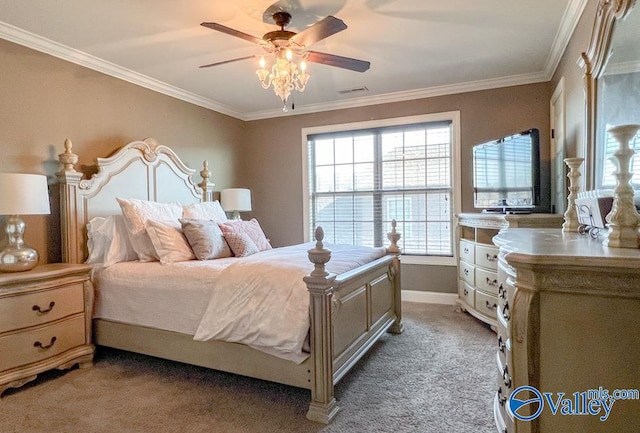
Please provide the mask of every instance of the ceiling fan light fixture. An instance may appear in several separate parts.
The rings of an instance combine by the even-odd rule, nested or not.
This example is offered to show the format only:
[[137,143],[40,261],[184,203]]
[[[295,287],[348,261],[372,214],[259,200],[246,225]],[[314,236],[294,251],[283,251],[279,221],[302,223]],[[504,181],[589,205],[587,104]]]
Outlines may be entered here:
[[266,62],[263,56],[259,63],[259,67],[256,71],[261,85],[265,90],[272,86],[275,94],[281,99],[286,109],[286,103],[292,91],[296,91],[303,92],[310,77],[306,72],[307,66],[306,61],[302,58],[299,67],[293,60],[293,52],[290,50],[286,50],[284,57],[281,52],[274,55],[275,61],[270,71],[266,67]]

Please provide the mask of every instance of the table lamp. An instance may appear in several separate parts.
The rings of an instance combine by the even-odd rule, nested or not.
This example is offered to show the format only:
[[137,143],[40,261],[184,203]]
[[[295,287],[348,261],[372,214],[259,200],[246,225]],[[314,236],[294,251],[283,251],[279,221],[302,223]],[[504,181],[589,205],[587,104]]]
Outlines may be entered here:
[[232,212],[232,220],[240,220],[240,212],[250,211],[252,210],[251,203],[251,193],[249,189],[237,188],[230,188],[221,190],[221,205],[224,210],[228,212]]
[[47,180],[44,175],[13,173],[0,173],[0,215],[8,215],[5,230],[8,236],[8,244],[0,253],[0,272],[28,271],[36,266],[38,262],[38,252],[24,243],[23,236],[26,225],[19,215],[44,214],[50,214],[49,198]]

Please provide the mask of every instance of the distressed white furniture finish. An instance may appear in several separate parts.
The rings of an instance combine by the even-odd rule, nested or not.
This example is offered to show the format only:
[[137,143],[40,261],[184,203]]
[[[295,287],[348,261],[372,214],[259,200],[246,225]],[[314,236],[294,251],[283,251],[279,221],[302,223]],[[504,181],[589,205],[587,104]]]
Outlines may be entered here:
[[509,227],[560,227],[563,219],[562,215],[550,214],[503,214],[481,213],[462,213],[457,215],[458,221],[458,302],[462,310],[467,312],[488,324],[495,330],[497,325],[496,312],[498,301],[498,281],[497,277],[498,249],[493,243],[492,238],[502,229]]
[[[300,364],[274,357],[240,344],[220,341],[194,341],[190,335],[98,319],[94,320],[95,344],[103,345],[309,389],[312,395],[307,418],[328,424],[339,410],[333,394],[334,386],[385,332],[402,333],[400,285],[400,266],[397,245],[391,244],[388,255],[347,273],[336,276],[327,274],[323,266],[331,257],[319,238],[316,248],[309,251],[309,258],[315,265],[314,273],[305,278],[310,295],[311,349],[309,358]],[[172,150],[151,139],[129,143],[108,158],[97,158],[98,172],[87,180],[73,168],[77,157],[73,154],[71,141],[65,141],[65,152],[59,156],[64,168],[58,175],[60,186],[64,261],[72,263],[82,262],[86,256],[86,224],[94,217],[121,213],[115,198],[120,197],[167,202],[176,201],[184,204],[212,200],[212,184],[208,182],[210,174],[206,161],[201,174],[205,180],[197,185],[192,180],[193,170],[186,167]],[[397,235],[390,234],[388,238],[397,240]]]
[[91,266],[87,265],[55,264],[46,264],[25,272],[0,274],[0,394],[10,387],[18,387],[36,378],[37,374],[52,369],[66,369],[78,364],[82,367],[87,367],[92,364],[94,349],[91,332],[91,317],[93,305],[93,290],[89,279]]
[[611,392],[617,389],[640,389],[640,254],[640,250],[608,248],[587,236],[555,229],[508,229],[494,237],[495,244],[500,245],[500,290],[497,365],[498,388],[495,396],[494,411],[498,431],[511,433],[534,432],[637,432],[640,407],[639,400],[615,401],[610,417],[604,422],[591,415],[572,416],[552,415],[547,406],[536,420],[525,422],[514,419],[506,409],[507,400],[511,392],[520,386],[527,385],[535,387],[542,392],[564,392],[571,397],[573,393],[597,389],[601,386]]

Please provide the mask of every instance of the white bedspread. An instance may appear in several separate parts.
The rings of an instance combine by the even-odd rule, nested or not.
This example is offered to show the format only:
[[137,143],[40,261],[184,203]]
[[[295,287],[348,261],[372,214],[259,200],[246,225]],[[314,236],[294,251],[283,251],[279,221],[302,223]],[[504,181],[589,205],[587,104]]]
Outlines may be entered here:
[[[309,295],[303,280],[313,269],[306,252],[315,245],[309,243],[269,250],[241,259],[225,268],[217,279],[208,305],[193,339],[200,340],[216,339],[242,343],[270,354],[299,363],[307,357],[302,348],[309,329]],[[346,272],[383,256],[386,249],[339,245],[326,245],[333,253],[327,267],[328,271],[338,274]]]

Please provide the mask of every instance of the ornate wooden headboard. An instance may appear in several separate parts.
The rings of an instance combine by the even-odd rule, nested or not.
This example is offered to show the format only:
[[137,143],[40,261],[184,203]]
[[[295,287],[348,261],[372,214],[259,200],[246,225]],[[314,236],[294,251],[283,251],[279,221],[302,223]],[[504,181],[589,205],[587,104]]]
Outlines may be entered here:
[[122,213],[115,197],[167,202],[178,202],[186,204],[202,201],[212,201],[214,184],[209,183],[210,174],[206,160],[201,174],[203,181],[196,185],[191,178],[195,170],[188,168],[170,148],[159,144],[152,137],[144,140],[129,143],[107,158],[97,158],[97,173],[88,179],[83,179],[83,174],[75,170],[74,166],[79,158],[72,151],[72,144],[69,139],[65,140],[65,151],[58,157],[64,168],[57,175],[60,186],[62,251],[63,263],[82,263],[87,257],[86,238],[86,225],[93,217],[114,215]]

